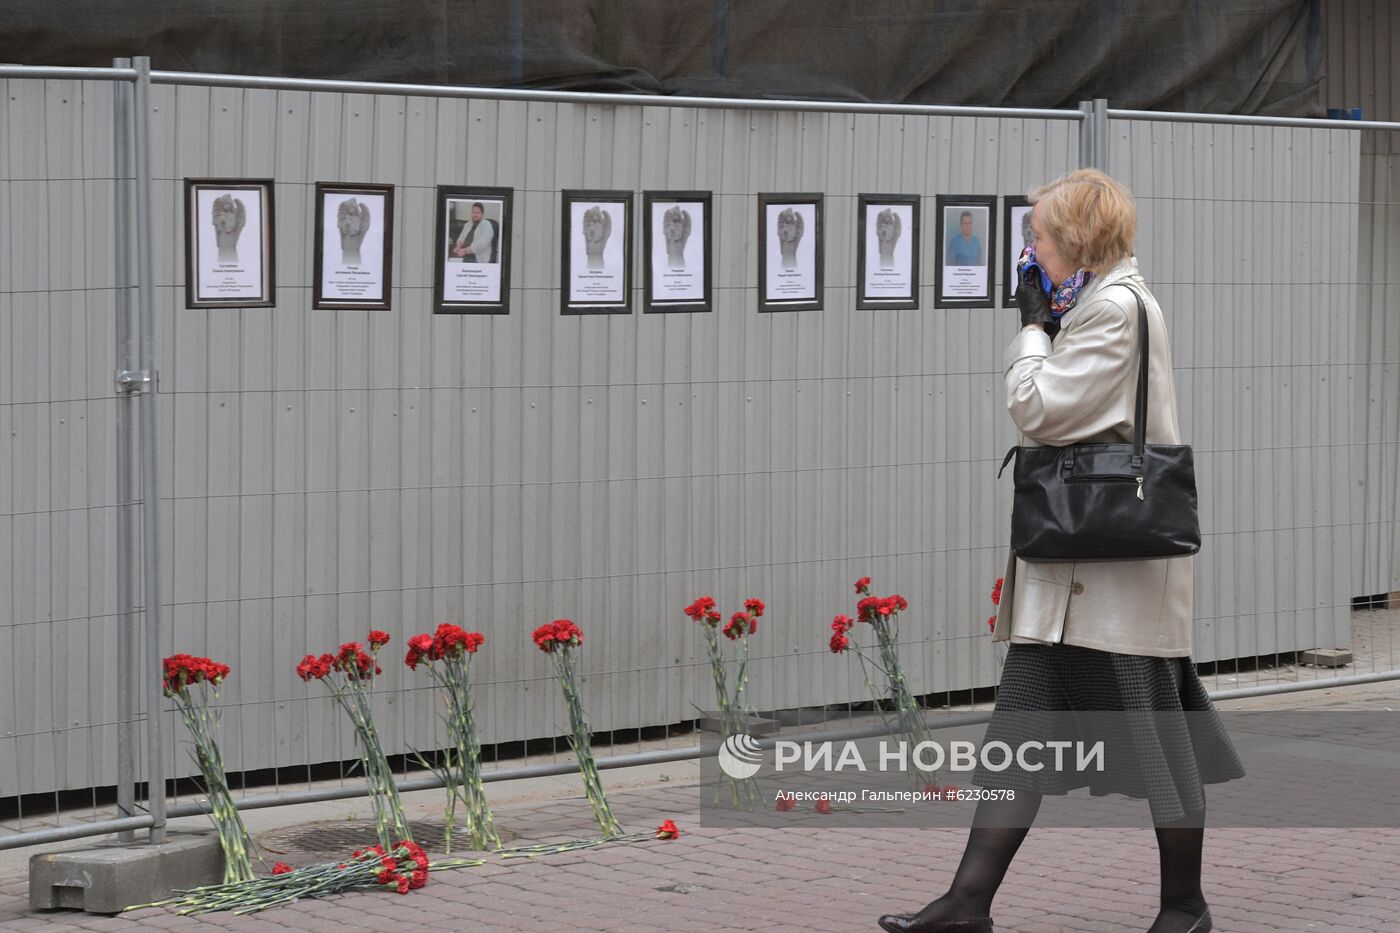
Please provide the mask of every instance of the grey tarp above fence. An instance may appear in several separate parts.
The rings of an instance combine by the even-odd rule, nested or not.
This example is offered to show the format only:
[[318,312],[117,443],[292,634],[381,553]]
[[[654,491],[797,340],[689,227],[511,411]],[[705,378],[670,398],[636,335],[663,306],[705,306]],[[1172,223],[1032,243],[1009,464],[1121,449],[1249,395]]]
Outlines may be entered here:
[[745,97],[772,97],[1029,107],[1072,107],[1082,99],[1108,98],[1118,107],[1207,112],[1318,116],[1323,42],[1321,0],[1224,0],[1166,3],[1155,0],[965,0],[950,3],[826,0],[453,0],[243,0],[239,3],[178,0],[9,0],[0,7],[0,61],[27,64],[102,66],[118,56],[145,54],[161,69],[238,74]]

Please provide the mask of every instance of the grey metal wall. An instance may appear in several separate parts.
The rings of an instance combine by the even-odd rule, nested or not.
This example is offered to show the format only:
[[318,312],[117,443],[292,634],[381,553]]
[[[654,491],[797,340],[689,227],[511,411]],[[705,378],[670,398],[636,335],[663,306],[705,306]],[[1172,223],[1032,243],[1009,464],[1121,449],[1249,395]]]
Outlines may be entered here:
[[[1364,544],[1360,494],[1356,488],[1351,386],[1367,372],[1357,356],[1355,270],[1359,134],[1338,131],[1119,120],[1111,124],[1111,168],[1135,193],[1140,210],[1139,262],[1169,315],[1183,433],[1195,450],[1205,543],[1197,563],[1196,658],[1230,658],[1350,644],[1349,599],[1358,592],[1357,558]],[[1394,528],[1394,513],[1376,517]]]
[[[1357,346],[1364,369],[1356,382],[1355,432],[1365,457],[1359,463],[1364,531],[1358,567],[1360,579],[1355,596],[1400,591],[1400,524],[1393,522],[1400,500],[1400,298],[1400,132],[1370,131],[1360,134],[1359,237],[1355,276],[1358,303]],[[1394,64],[1394,51],[1400,38],[1400,11],[1388,0],[1326,0],[1327,63],[1323,94],[1326,107],[1359,108],[1367,120],[1396,120],[1400,94],[1400,71]]]
[[[926,236],[922,311],[854,311],[855,207],[858,192],[922,193],[927,220],[937,193],[1020,193],[1078,163],[1076,128],[1048,121],[750,112],[158,87],[153,98],[162,457],[169,649],[212,654],[235,667],[224,697],[226,759],[234,770],[352,757],[349,735],[331,704],[293,675],[295,661],[380,627],[402,640],[447,618],[487,634],[476,668],[483,742],[560,734],[562,713],[548,666],[528,640],[534,625],[564,615],[583,624],[589,709],[597,729],[679,722],[711,701],[700,638],[679,610],[706,592],[732,610],[751,594],[771,607],[755,646],[750,699],[761,710],[864,698],[859,668],[825,650],[830,617],[853,606],[852,580],[863,574],[910,599],[907,660],[916,691],[952,690],[996,681],[986,596],[1003,563],[1010,490],[994,469],[1015,436],[1003,409],[999,357],[1017,324],[1014,310],[933,310],[932,239]],[[1310,336],[1319,301],[1350,317],[1351,293],[1280,283],[1304,248],[1344,252],[1356,241],[1354,136],[1336,133],[1124,126],[1112,158],[1143,199],[1142,260],[1171,317],[1185,425],[1206,469],[1207,552],[1200,562],[1198,659],[1344,643],[1345,614],[1317,561],[1348,577],[1353,553],[1349,491],[1317,492],[1329,469],[1346,469],[1350,335]],[[102,729],[112,705],[103,673],[115,600],[111,575],[110,258],[87,231],[111,209],[101,102],[110,89],[9,81],[0,209],[9,238],[0,319],[11,363],[0,387],[0,429],[17,427],[0,496],[0,648],[21,659],[0,712],[0,794],[110,782],[113,753]],[[714,190],[716,310],[711,314],[560,317],[557,296],[560,188]],[[184,309],[181,179],[190,175],[276,178],[277,308],[196,312]],[[397,185],[393,312],[310,311],[313,184],[322,180]],[[434,185],[501,185],[517,189],[512,314],[506,318],[431,315]],[[766,190],[826,193],[826,309],[760,316],[755,310],[755,194]],[[420,678],[387,663],[381,724],[388,749],[433,746],[436,704]],[[1281,448],[1294,460],[1262,476],[1250,461]],[[1257,330],[1279,319],[1298,323],[1258,344]],[[1267,262],[1272,274],[1238,282],[1240,271]],[[190,771],[172,741],[173,768]]]

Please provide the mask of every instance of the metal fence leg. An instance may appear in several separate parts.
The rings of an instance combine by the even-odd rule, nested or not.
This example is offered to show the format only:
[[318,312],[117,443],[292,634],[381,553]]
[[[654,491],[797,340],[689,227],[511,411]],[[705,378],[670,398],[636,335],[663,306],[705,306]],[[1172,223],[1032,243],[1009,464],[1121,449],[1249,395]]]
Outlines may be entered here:
[[144,643],[146,664],[142,673],[145,680],[146,700],[148,809],[153,819],[149,839],[153,845],[165,842],[165,781],[162,758],[161,709],[163,699],[162,680],[159,491],[157,472],[158,464],[151,202],[150,123],[150,58],[142,56],[133,59],[138,76],[135,84],[134,121],[137,281],[142,391],[140,395],[143,569],[145,634]]
[[1078,102],[1078,109],[1085,115],[1080,124],[1080,166],[1086,168],[1095,168],[1108,173],[1108,100],[1103,98]]
[[[136,674],[134,596],[138,570],[132,510],[137,495],[132,457],[135,404],[127,377],[133,367],[131,335],[131,231],[130,152],[131,88],[124,79],[113,82],[114,98],[113,138],[114,142],[115,282],[114,306],[116,343],[116,432],[117,536],[116,547],[118,616],[116,674],[117,696],[117,798],[118,818],[135,817],[135,753],[137,742],[134,717],[138,691]],[[131,68],[130,59],[113,59],[114,68]],[[120,841],[134,842],[134,830],[120,832]]]

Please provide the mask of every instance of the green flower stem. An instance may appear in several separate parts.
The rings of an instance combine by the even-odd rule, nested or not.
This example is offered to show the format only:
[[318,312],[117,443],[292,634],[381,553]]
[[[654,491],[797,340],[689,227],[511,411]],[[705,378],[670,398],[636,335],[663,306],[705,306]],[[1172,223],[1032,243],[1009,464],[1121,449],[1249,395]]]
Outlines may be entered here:
[[186,687],[182,687],[172,698],[193,738],[193,756],[202,776],[210,806],[211,819],[215,825],[224,857],[224,882],[244,881],[254,877],[249,851],[253,845],[228,788],[226,772],[216,737],[218,730],[218,713],[209,707],[207,692],[196,702]]
[[601,781],[591,749],[591,728],[584,712],[577,680],[576,663],[571,646],[561,646],[552,652],[568,708],[571,726],[570,744],[575,754],[588,798],[596,819],[605,835],[611,837],[622,833],[622,828],[614,816],[606,799]]
[[[732,697],[728,684],[726,665],[716,626],[703,625],[720,718],[722,741],[745,731],[744,715],[748,712],[743,697],[747,681],[748,648],[746,636],[739,639],[739,661]],[[724,783],[729,789],[732,806],[737,809],[750,809],[762,799],[762,792],[753,778],[737,779],[725,774]],[[715,803],[719,803],[721,788],[716,788]]]
[[343,687],[338,683],[330,683],[333,695],[350,718],[355,729],[361,762],[369,788],[379,844],[388,850],[399,840],[412,840],[394,778],[384,753],[374,724],[372,706],[372,681],[346,675]]
[[501,843],[486,796],[480,765],[480,745],[477,737],[471,702],[468,672],[469,656],[446,658],[443,671],[439,672],[435,665],[429,668],[433,677],[445,691],[450,712],[446,719],[454,746],[448,753],[448,810],[445,843],[450,853],[451,835],[455,819],[455,804],[459,798],[464,806],[468,832],[473,849],[499,848]]

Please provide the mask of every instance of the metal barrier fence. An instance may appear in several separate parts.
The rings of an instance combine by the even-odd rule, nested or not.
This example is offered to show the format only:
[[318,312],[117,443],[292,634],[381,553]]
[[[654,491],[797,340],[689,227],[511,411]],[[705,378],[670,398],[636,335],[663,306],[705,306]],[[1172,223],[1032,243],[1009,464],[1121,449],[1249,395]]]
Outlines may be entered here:
[[[0,797],[17,805],[0,849],[147,827],[159,842],[168,818],[200,812],[199,802],[166,802],[166,779],[190,774],[159,690],[159,658],[175,650],[216,655],[236,664],[224,698],[226,759],[239,771],[267,770],[274,792],[244,794],[245,808],[360,794],[352,778],[314,787],[310,764],[353,758],[346,728],[290,674],[296,659],[383,626],[401,640],[441,619],[492,618],[487,650],[501,646],[480,685],[485,742],[521,748],[490,771],[490,780],[570,770],[555,741],[534,764],[526,741],[560,735],[545,712],[553,685],[524,635],[554,615],[613,622],[586,660],[595,722],[614,737],[604,767],[697,756],[687,722],[706,698],[704,662],[679,608],[699,593],[770,599],[772,643],[752,660],[758,708],[854,708],[865,696],[858,670],[829,658],[819,636],[833,613],[849,609],[849,580],[869,572],[927,611],[925,631],[906,645],[918,693],[948,702],[996,681],[996,656],[981,634],[989,584],[1000,572],[1009,502],[990,475],[1013,435],[999,407],[999,356],[1015,315],[990,309],[855,313],[851,270],[830,262],[823,315],[753,315],[752,196],[777,189],[825,192],[828,252],[854,240],[853,202],[860,191],[917,191],[924,197],[962,191],[1014,194],[1080,163],[1113,169],[1139,196],[1146,275],[1171,316],[1184,428],[1198,450],[1209,561],[1199,561],[1197,659],[1217,662],[1217,697],[1400,678],[1388,628],[1366,630],[1369,672],[1331,678],[1263,659],[1356,640],[1349,597],[1395,589],[1393,492],[1400,441],[1387,395],[1400,355],[1385,322],[1386,267],[1363,283],[1348,264],[1364,209],[1388,232],[1397,206],[1389,187],[1362,204],[1355,130],[1397,130],[1397,124],[1115,111],[1096,100],[1071,111],[639,97],[151,72],[142,58],[107,69],[0,68],[10,82],[52,81],[61,101],[7,94],[3,216],[37,221],[111,198],[113,243],[61,249],[88,226],[51,220],[6,255],[0,309],[14,365],[0,416],[11,437],[9,481],[0,494],[0,567],[12,614],[0,628],[10,658],[35,658],[33,675],[16,669],[0,759]],[[565,188],[713,189],[718,222],[715,313],[700,319],[565,320],[557,314],[558,191]],[[278,308],[267,312],[183,310],[180,179],[272,176],[278,183]],[[309,189],[316,180],[392,181],[401,193],[393,315],[308,311]],[[432,187],[466,181],[517,189],[519,282],[509,318],[443,319],[429,314]],[[434,748],[433,695],[396,670],[387,678],[385,735],[392,748]],[[1365,307],[1352,328],[1310,341],[1318,306]],[[106,393],[104,355],[116,345],[116,396]],[[1318,274],[1298,275],[1300,242],[1317,257]],[[116,811],[98,798],[115,761]],[[283,788],[287,768],[306,768],[306,789]],[[70,809],[74,789],[91,793],[91,808]],[[1362,403],[1347,384],[1380,389]],[[138,807],[139,781],[159,790]]]

